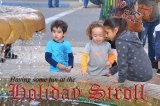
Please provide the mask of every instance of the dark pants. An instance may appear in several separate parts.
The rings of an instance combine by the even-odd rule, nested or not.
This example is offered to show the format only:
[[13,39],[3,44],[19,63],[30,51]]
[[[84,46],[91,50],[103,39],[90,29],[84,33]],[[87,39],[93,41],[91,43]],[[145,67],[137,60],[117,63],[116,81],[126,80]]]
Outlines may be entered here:
[[52,0],[48,0],[48,7],[53,7],[52,2]]
[[[59,0],[54,0],[54,7],[59,7]],[[52,2],[52,0],[48,0],[48,7],[53,7]]]
[[155,43],[155,50],[156,60],[159,61],[160,61],[160,31],[158,31],[156,32],[156,36],[155,40],[156,38]]
[[88,5],[89,0],[83,0],[84,6],[85,7],[89,6]]
[[98,5],[102,4],[102,0],[83,0],[84,6],[85,7],[87,7],[89,2],[89,1],[94,4],[97,5]]
[[139,33],[139,37],[143,44],[143,47],[145,45],[147,37],[148,37],[148,54],[151,61],[153,64],[155,61],[155,38],[153,36],[154,29],[157,24],[158,26],[159,20],[157,20],[152,22],[147,22],[143,23],[144,31]]

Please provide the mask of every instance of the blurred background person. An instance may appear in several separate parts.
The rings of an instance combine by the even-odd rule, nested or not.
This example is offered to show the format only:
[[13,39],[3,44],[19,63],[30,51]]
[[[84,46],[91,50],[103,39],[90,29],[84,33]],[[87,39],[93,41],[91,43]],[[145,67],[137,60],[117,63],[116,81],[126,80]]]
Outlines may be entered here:
[[53,0],[48,0],[48,7],[50,8],[55,7],[59,7],[59,0],[54,0],[54,4],[53,6],[53,2],[52,4]]

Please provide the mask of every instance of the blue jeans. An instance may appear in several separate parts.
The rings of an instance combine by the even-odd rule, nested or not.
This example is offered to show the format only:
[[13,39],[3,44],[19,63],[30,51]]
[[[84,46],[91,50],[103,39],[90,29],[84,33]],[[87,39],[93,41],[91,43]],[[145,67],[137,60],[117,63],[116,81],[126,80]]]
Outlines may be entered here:
[[52,0],[48,0],[48,7],[53,7],[52,2]]
[[155,50],[156,60],[159,61],[160,61],[160,31],[157,31],[156,34],[155,46]]
[[55,7],[59,7],[59,0],[54,0],[54,5]]
[[90,0],[90,2],[96,5],[98,5],[102,4],[102,0]]
[[83,0],[84,6],[85,7],[89,6],[88,5],[89,0]]
[[153,64],[155,61],[155,37],[154,39],[153,34],[155,26],[159,24],[159,20],[158,20],[151,22],[147,22],[143,23],[144,31],[139,33],[139,39],[142,41],[143,45],[144,46],[146,42],[147,36],[148,38],[148,54],[151,61]]
[[[54,0],[54,7],[59,7],[59,0]],[[53,7],[52,2],[52,0],[48,0],[48,7]]]

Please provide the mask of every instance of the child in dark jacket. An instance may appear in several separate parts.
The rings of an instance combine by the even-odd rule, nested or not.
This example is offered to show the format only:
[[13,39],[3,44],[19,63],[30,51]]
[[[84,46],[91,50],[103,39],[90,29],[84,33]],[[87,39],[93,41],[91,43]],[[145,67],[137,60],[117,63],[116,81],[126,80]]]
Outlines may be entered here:
[[[114,42],[115,42],[116,49],[118,54],[117,61],[118,69],[115,71],[118,71],[118,76],[119,76],[118,80],[114,80],[111,82],[123,82],[127,79],[131,81],[145,82],[146,81],[150,80],[152,77],[153,72],[150,60],[145,51],[142,44],[139,39],[137,33],[128,31],[127,28],[127,23],[125,19],[119,18],[114,17],[114,18],[107,19],[104,23],[104,28],[106,33],[106,37],[110,40]],[[116,72],[109,71],[111,72],[107,74],[110,74],[112,75]]]

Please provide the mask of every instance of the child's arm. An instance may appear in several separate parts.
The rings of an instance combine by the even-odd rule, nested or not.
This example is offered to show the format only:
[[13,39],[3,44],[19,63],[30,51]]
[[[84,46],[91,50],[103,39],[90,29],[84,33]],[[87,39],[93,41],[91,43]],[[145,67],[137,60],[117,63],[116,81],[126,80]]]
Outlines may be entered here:
[[46,52],[45,53],[45,60],[51,65],[55,67],[57,67],[61,70],[65,70],[67,68],[63,65],[61,64],[57,64],[59,63],[50,57],[52,57],[52,53]]
[[[111,68],[114,63],[115,63],[116,57],[115,53],[112,53],[108,54],[108,58],[107,56],[108,60],[108,64]],[[113,73],[111,69],[107,74],[109,76],[116,74],[115,73],[114,71]]]
[[111,65],[115,62],[116,56],[113,49],[112,49],[110,44],[108,43],[109,44],[108,47],[108,58],[107,56],[109,64]]
[[114,53],[110,53],[109,55],[108,53],[108,60],[110,64],[113,64],[115,61],[116,57]]
[[52,57],[52,53],[46,52],[45,53],[45,60],[51,65],[55,67],[57,66],[58,62],[51,58]]
[[83,53],[82,55],[81,64],[80,62],[81,66],[82,75],[86,75],[87,71],[87,64],[89,56],[87,53]]
[[72,67],[73,69],[74,58],[73,53],[69,53],[68,56],[68,60],[69,58],[68,62],[68,66],[66,70],[69,71],[71,71]]
[[87,72],[88,66],[87,68],[88,64],[88,62],[91,46],[90,48],[91,42],[90,40],[90,42],[86,44],[83,52],[82,51],[82,56],[80,64],[81,64],[81,69],[82,75],[84,75],[85,76]]
[[74,58],[72,50],[72,46],[71,46],[70,42],[67,41],[66,44],[67,49],[68,61],[68,67],[66,67],[66,71],[70,72],[73,67],[74,62]]
[[69,67],[70,65],[72,69],[73,68],[74,58],[73,53],[69,53],[68,56],[69,62],[68,60]]
[[66,68],[63,64],[59,64],[58,62],[53,59],[52,58],[52,51],[53,53],[52,48],[52,44],[53,46],[52,41],[49,41],[46,46],[45,51],[45,60],[51,65],[55,67],[57,67],[61,70],[66,70]]
[[128,69],[128,57],[127,57],[128,55],[128,51],[129,47],[128,48],[128,43],[124,41],[118,41],[117,39],[116,43],[116,47],[118,55],[117,61],[118,65],[118,69],[119,73],[118,72],[119,76],[118,74],[119,77],[118,82],[122,83],[123,82],[125,81],[127,76],[126,77],[126,73]]

